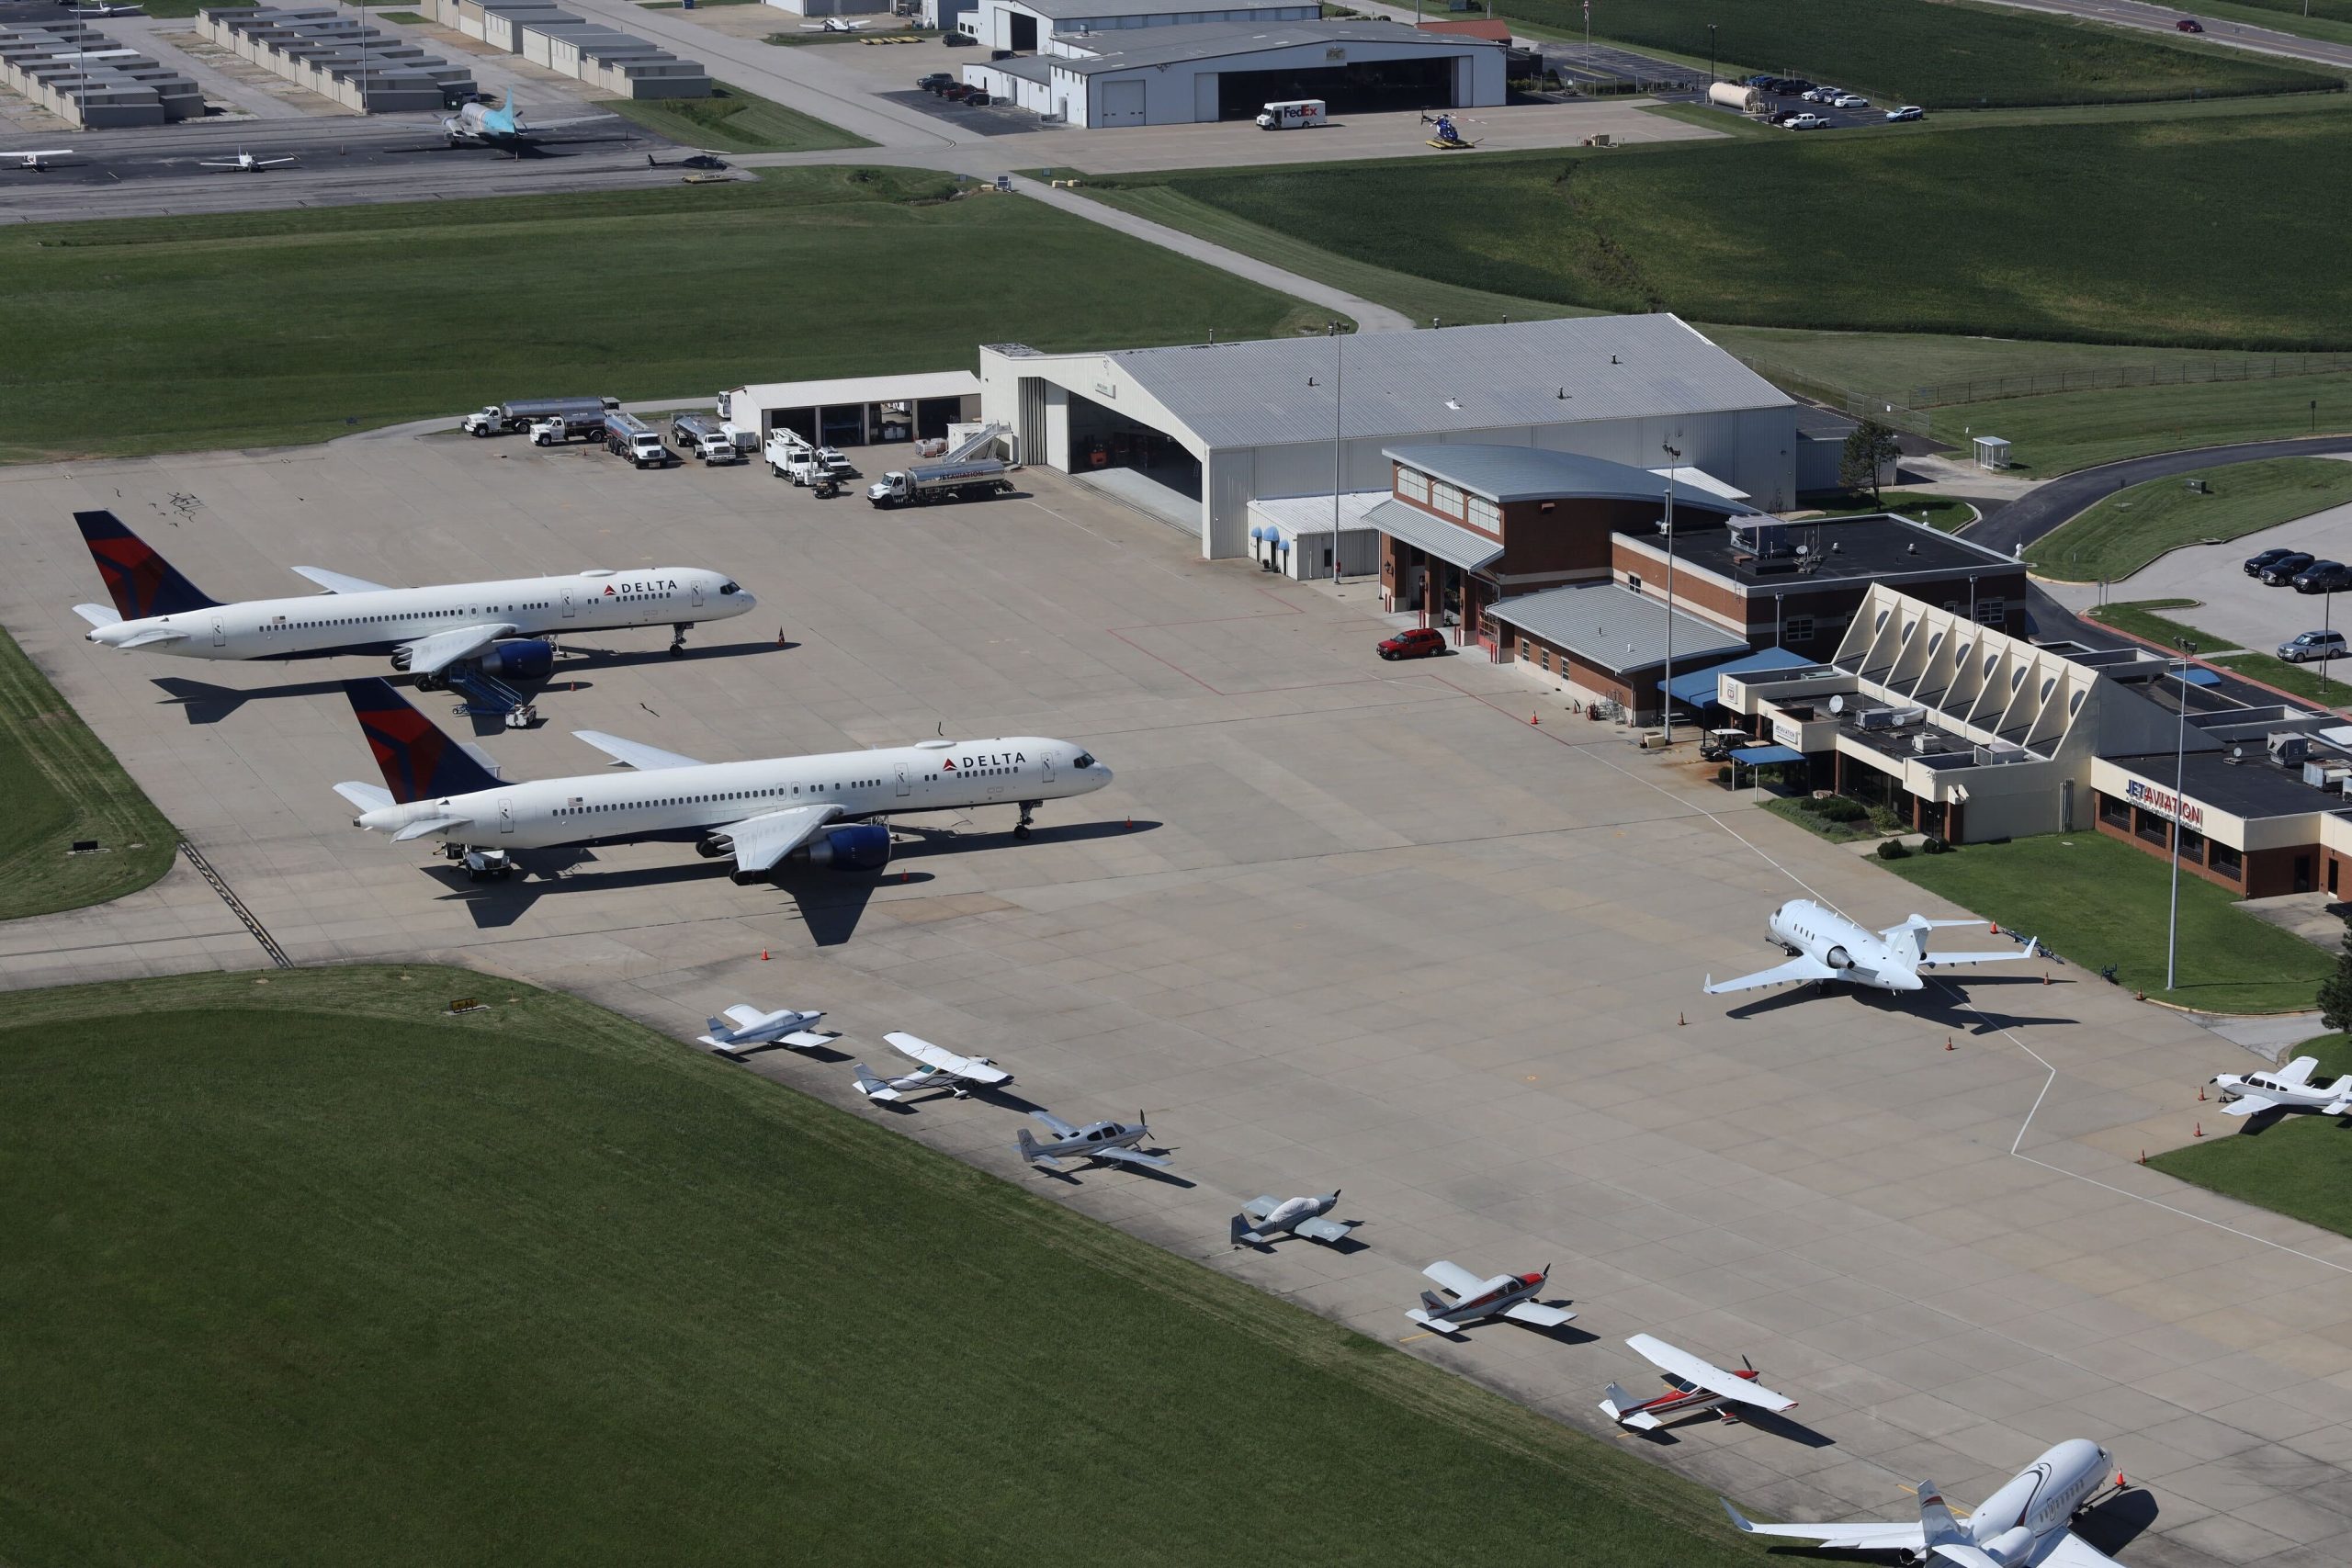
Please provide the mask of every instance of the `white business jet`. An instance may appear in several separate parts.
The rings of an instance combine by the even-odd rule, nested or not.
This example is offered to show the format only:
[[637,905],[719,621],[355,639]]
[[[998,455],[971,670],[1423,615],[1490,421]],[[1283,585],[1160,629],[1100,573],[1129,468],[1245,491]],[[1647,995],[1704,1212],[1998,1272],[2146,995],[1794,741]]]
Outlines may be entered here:
[[821,1011],[803,1011],[788,1009],[764,1010],[744,1003],[724,1009],[724,1019],[714,1017],[707,1021],[709,1032],[698,1039],[718,1053],[733,1057],[758,1047],[775,1044],[802,1049],[828,1044],[835,1036],[812,1032],[826,1014]]
[[202,161],[198,166],[245,172],[259,172],[271,167],[295,164],[298,160],[293,156],[265,159],[239,149],[232,161]]
[[474,850],[503,860],[511,850],[662,840],[690,840],[706,858],[732,857],[738,885],[775,881],[790,862],[852,870],[879,869],[889,858],[889,816],[1018,804],[1016,838],[1027,838],[1033,810],[1044,802],[1091,793],[1111,783],[1113,773],[1072,742],[1032,736],[968,742],[936,740],[906,747],[714,764],[592,730],[574,734],[634,771],[526,782],[501,780],[472,750],[454,743],[381,678],[343,683],[384,779],[383,786],[346,781],[334,788],[359,810],[353,825],[402,841],[435,839],[452,859]]
[[2020,948],[2004,952],[1926,953],[1925,934],[1934,928],[1984,925],[1977,919],[1931,920],[1915,914],[1901,924],[1875,933],[1832,909],[1805,898],[1786,902],[1774,910],[1768,922],[1768,937],[1792,955],[1791,961],[1771,969],[1715,984],[1709,976],[1703,988],[1707,994],[1724,994],[1795,983],[1837,981],[1899,993],[1922,990],[1921,970],[1936,966],[1968,965],[2033,958],[2038,953],[2038,938]]
[[433,689],[454,665],[469,664],[492,676],[535,681],[551,672],[553,635],[670,624],[673,656],[684,653],[685,630],[700,621],[731,618],[756,608],[757,599],[721,573],[695,568],[659,568],[624,573],[599,570],[558,576],[399,589],[311,566],[291,569],[326,591],[323,594],[223,604],[205,595],[107,511],[74,514],[115,607],[86,604],[74,608],[92,627],[86,640],[110,648],[212,660],[279,660],[354,655],[388,656],[394,669],[418,675],[420,689]]
[[1955,1516],[1931,1482],[1918,1487],[1919,1518],[1914,1523],[1756,1524],[1744,1517],[1725,1500],[1722,1505],[1742,1533],[1808,1540],[1828,1550],[1895,1553],[1900,1562],[1957,1568],[2120,1568],[2115,1561],[2070,1532],[2075,1518],[2110,1488],[2120,1491],[2124,1483],[2107,1452],[2090,1440],[2076,1438],[2059,1443],[2006,1484],[1972,1515]]
[[20,168],[28,172],[46,172],[51,166],[49,159],[69,156],[73,150],[52,149],[0,152],[0,162],[13,162]]
[[2352,1111],[2352,1074],[2344,1075],[2326,1084],[2312,1082],[2312,1075],[2319,1066],[2318,1058],[2301,1055],[2275,1072],[2218,1075],[2209,1082],[2221,1089],[2223,1114],[2245,1118],[2273,1111],[2309,1110],[2337,1117]]
[[902,1100],[907,1094],[937,1089],[946,1089],[956,1099],[969,1098],[971,1087],[996,1088],[1012,1081],[1012,1075],[986,1057],[967,1057],[905,1032],[889,1032],[883,1037],[892,1048],[919,1065],[915,1071],[886,1081],[876,1077],[862,1061],[854,1065],[857,1089],[870,1100],[888,1102]]

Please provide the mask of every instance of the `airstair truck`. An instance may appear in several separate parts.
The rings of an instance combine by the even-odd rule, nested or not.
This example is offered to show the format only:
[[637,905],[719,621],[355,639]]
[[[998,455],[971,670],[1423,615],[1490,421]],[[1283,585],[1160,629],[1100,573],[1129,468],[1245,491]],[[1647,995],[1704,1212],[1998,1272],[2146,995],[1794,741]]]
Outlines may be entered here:
[[867,488],[866,497],[876,508],[886,509],[960,501],[982,501],[1012,491],[1009,464],[996,457],[978,457],[957,461],[945,461],[889,471]]

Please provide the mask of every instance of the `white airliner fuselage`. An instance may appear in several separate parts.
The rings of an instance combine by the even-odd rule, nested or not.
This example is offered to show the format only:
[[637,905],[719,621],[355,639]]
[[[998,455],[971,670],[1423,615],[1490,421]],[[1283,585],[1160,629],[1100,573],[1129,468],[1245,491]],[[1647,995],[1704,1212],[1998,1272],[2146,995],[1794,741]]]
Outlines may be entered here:
[[1900,925],[1874,932],[1838,912],[1808,899],[1794,899],[1775,908],[1768,921],[1768,936],[1792,956],[1788,964],[1718,984],[1708,978],[1704,989],[1713,995],[1794,983],[1837,981],[1896,992],[1918,991],[1925,986],[1920,971],[1940,965],[1968,965],[2030,958],[2038,953],[2038,940],[2012,951],[1926,953],[1926,932],[1939,927],[1980,925],[1978,920],[1930,920],[1915,914]]
[[436,634],[484,627],[485,637],[538,637],[664,624],[679,626],[741,615],[756,607],[756,599],[721,573],[699,568],[661,568],[629,571],[589,570],[567,575],[414,588],[384,588],[226,604],[193,611],[96,625],[86,637],[92,643],[194,659],[236,660],[368,654],[383,655]]

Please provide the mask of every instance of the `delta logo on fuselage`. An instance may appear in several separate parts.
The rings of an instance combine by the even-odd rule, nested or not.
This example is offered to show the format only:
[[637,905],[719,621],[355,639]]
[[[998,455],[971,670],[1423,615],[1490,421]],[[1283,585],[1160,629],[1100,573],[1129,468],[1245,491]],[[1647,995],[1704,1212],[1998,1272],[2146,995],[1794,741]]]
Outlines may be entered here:
[[633,583],[607,584],[604,591],[604,596],[647,594],[667,591],[674,592],[679,586],[673,579],[662,582],[648,581]]
[[943,761],[943,772],[967,770],[980,767],[1019,765],[1025,762],[1025,754],[1013,753],[998,755],[967,756],[959,761],[952,757]]

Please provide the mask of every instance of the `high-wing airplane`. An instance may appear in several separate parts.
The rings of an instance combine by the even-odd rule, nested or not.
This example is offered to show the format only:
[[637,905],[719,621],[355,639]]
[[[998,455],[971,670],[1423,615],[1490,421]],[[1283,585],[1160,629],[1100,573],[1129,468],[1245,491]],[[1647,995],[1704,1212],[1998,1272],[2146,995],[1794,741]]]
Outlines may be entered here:
[[478,101],[464,103],[458,114],[445,118],[440,124],[450,146],[493,146],[515,149],[536,145],[543,132],[610,118],[603,115],[579,117],[533,125],[526,123],[513,103],[513,90],[509,86],[501,104],[495,107]]
[[1755,1369],[1743,1359],[1742,1371],[1722,1369],[1647,1334],[1628,1337],[1627,1345],[1660,1369],[1669,1392],[1647,1400],[1637,1400],[1614,1382],[1609,1383],[1599,1407],[1622,1425],[1644,1430],[1657,1429],[1665,1419],[1713,1408],[1723,1420],[1739,1419],[1729,1404],[1750,1404],[1773,1413],[1793,1407],[1797,1402],[1761,1385]]
[[2121,1568],[2115,1561],[2070,1532],[2074,1519],[2111,1486],[2120,1491],[2125,1483],[2106,1451],[2086,1438],[2060,1442],[1996,1492],[1962,1524],[1930,1481],[1918,1487],[1919,1518],[1914,1523],[1754,1524],[1724,1500],[1722,1506],[1742,1533],[1812,1540],[1831,1551],[1894,1552],[1899,1562],[1917,1564],[1934,1562],[1958,1568]]
[[1018,1132],[1016,1146],[1023,1158],[1035,1167],[1056,1171],[1067,1169],[1062,1161],[1068,1158],[1129,1164],[1165,1169],[1173,1163],[1165,1156],[1143,1153],[1136,1145],[1151,1135],[1143,1111],[1135,1124],[1105,1120],[1078,1127],[1042,1111],[1029,1112],[1055,1134],[1055,1138],[1041,1145],[1024,1127]]
[[449,668],[463,662],[504,679],[542,679],[553,667],[553,635],[669,624],[673,631],[671,653],[683,653],[686,630],[698,622],[739,616],[756,607],[756,598],[721,573],[695,568],[662,568],[626,572],[594,570],[559,576],[398,589],[311,566],[291,569],[326,591],[324,594],[222,604],[204,594],[107,510],[74,514],[115,606],[79,604],[74,611],[92,626],[86,640],[107,647],[207,660],[278,660],[353,655],[389,657],[394,669],[416,674],[420,689],[434,689]]
[[634,772],[512,783],[494,775],[474,753],[453,743],[386,681],[373,678],[343,685],[382,774],[384,785],[345,782],[334,787],[359,811],[353,825],[402,841],[432,838],[454,859],[473,849],[503,858],[510,850],[661,840],[689,840],[705,858],[732,857],[738,885],[775,881],[796,862],[843,870],[876,870],[888,861],[888,816],[1017,803],[1022,816],[1014,836],[1026,838],[1032,811],[1046,801],[1091,793],[1112,782],[1112,772],[1074,743],[1044,738],[925,742],[905,748],[712,763],[594,731],[573,732]]
[[18,167],[30,172],[46,172],[51,166],[48,160],[71,155],[73,150],[63,149],[0,152],[0,162],[15,162]]
[[944,1049],[907,1032],[889,1032],[883,1039],[896,1050],[920,1065],[914,1072],[885,1081],[875,1077],[862,1061],[854,1066],[856,1087],[870,1100],[897,1102],[910,1093],[944,1088],[956,1099],[969,1098],[971,1084],[989,1089],[1012,1082],[1013,1076],[985,1057],[967,1057]]
[[242,172],[258,172],[270,167],[292,164],[298,161],[294,156],[264,159],[240,149],[232,161],[202,161],[198,166],[232,170]]
[[818,23],[804,24],[802,30],[819,31],[828,33],[853,33],[863,29],[865,23],[834,17],[828,17]]
[[2319,1066],[2317,1057],[2300,1056],[2272,1073],[2219,1074],[2209,1082],[2221,1089],[2223,1114],[2240,1117],[2255,1116],[2272,1111],[2312,1110],[2335,1117],[2352,1112],[2352,1074],[2339,1076],[2331,1083],[2313,1083],[2312,1075]]
[[121,17],[137,17],[145,15],[142,6],[135,4],[101,4],[91,6],[83,6],[71,13],[78,18],[96,19]]
[[736,1004],[724,1010],[724,1020],[716,1017],[707,1020],[709,1032],[698,1039],[719,1054],[732,1056],[760,1046],[774,1044],[802,1048],[827,1044],[833,1036],[814,1032],[814,1026],[826,1016],[823,1011],[801,1011],[789,1009],[765,1010],[745,1004]]
[[1566,1309],[1541,1304],[1533,1300],[1546,1286],[1550,1267],[1538,1273],[1499,1275],[1483,1280],[1449,1261],[1437,1261],[1422,1270],[1425,1275],[1455,1298],[1451,1303],[1433,1292],[1422,1292],[1422,1307],[1408,1311],[1409,1319],[1446,1334],[1490,1317],[1500,1316],[1538,1327],[1555,1327],[1573,1320],[1577,1314]]
[[1706,994],[1723,994],[1795,983],[1838,981],[1896,992],[1922,990],[1921,970],[1938,966],[1968,965],[2033,958],[2039,952],[2038,938],[2019,949],[2003,952],[1961,952],[1928,953],[1925,950],[1926,932],[1935,928],[1982,925],[1980,920],[1931,920],[1915,914],[1899,925],[1874,933],[1835,910],[1804,898],[1781,904],[1768,920],[1768,937],[1792,955],[1788,964],[1718,984],[1707,976]]
[[1302,1235],[1317,1242],[1335,1243],[1347,1239],[1351,1224],[1326,1219],[1340,1196],[1337,1190],[1328,1195],[1295,1197],[1278,1203],[1270,1194],[1252,1199],[1231,1221],[1231,1242],[1234,1247],[1248,1245],[1264,1247],[1286,1235]]

